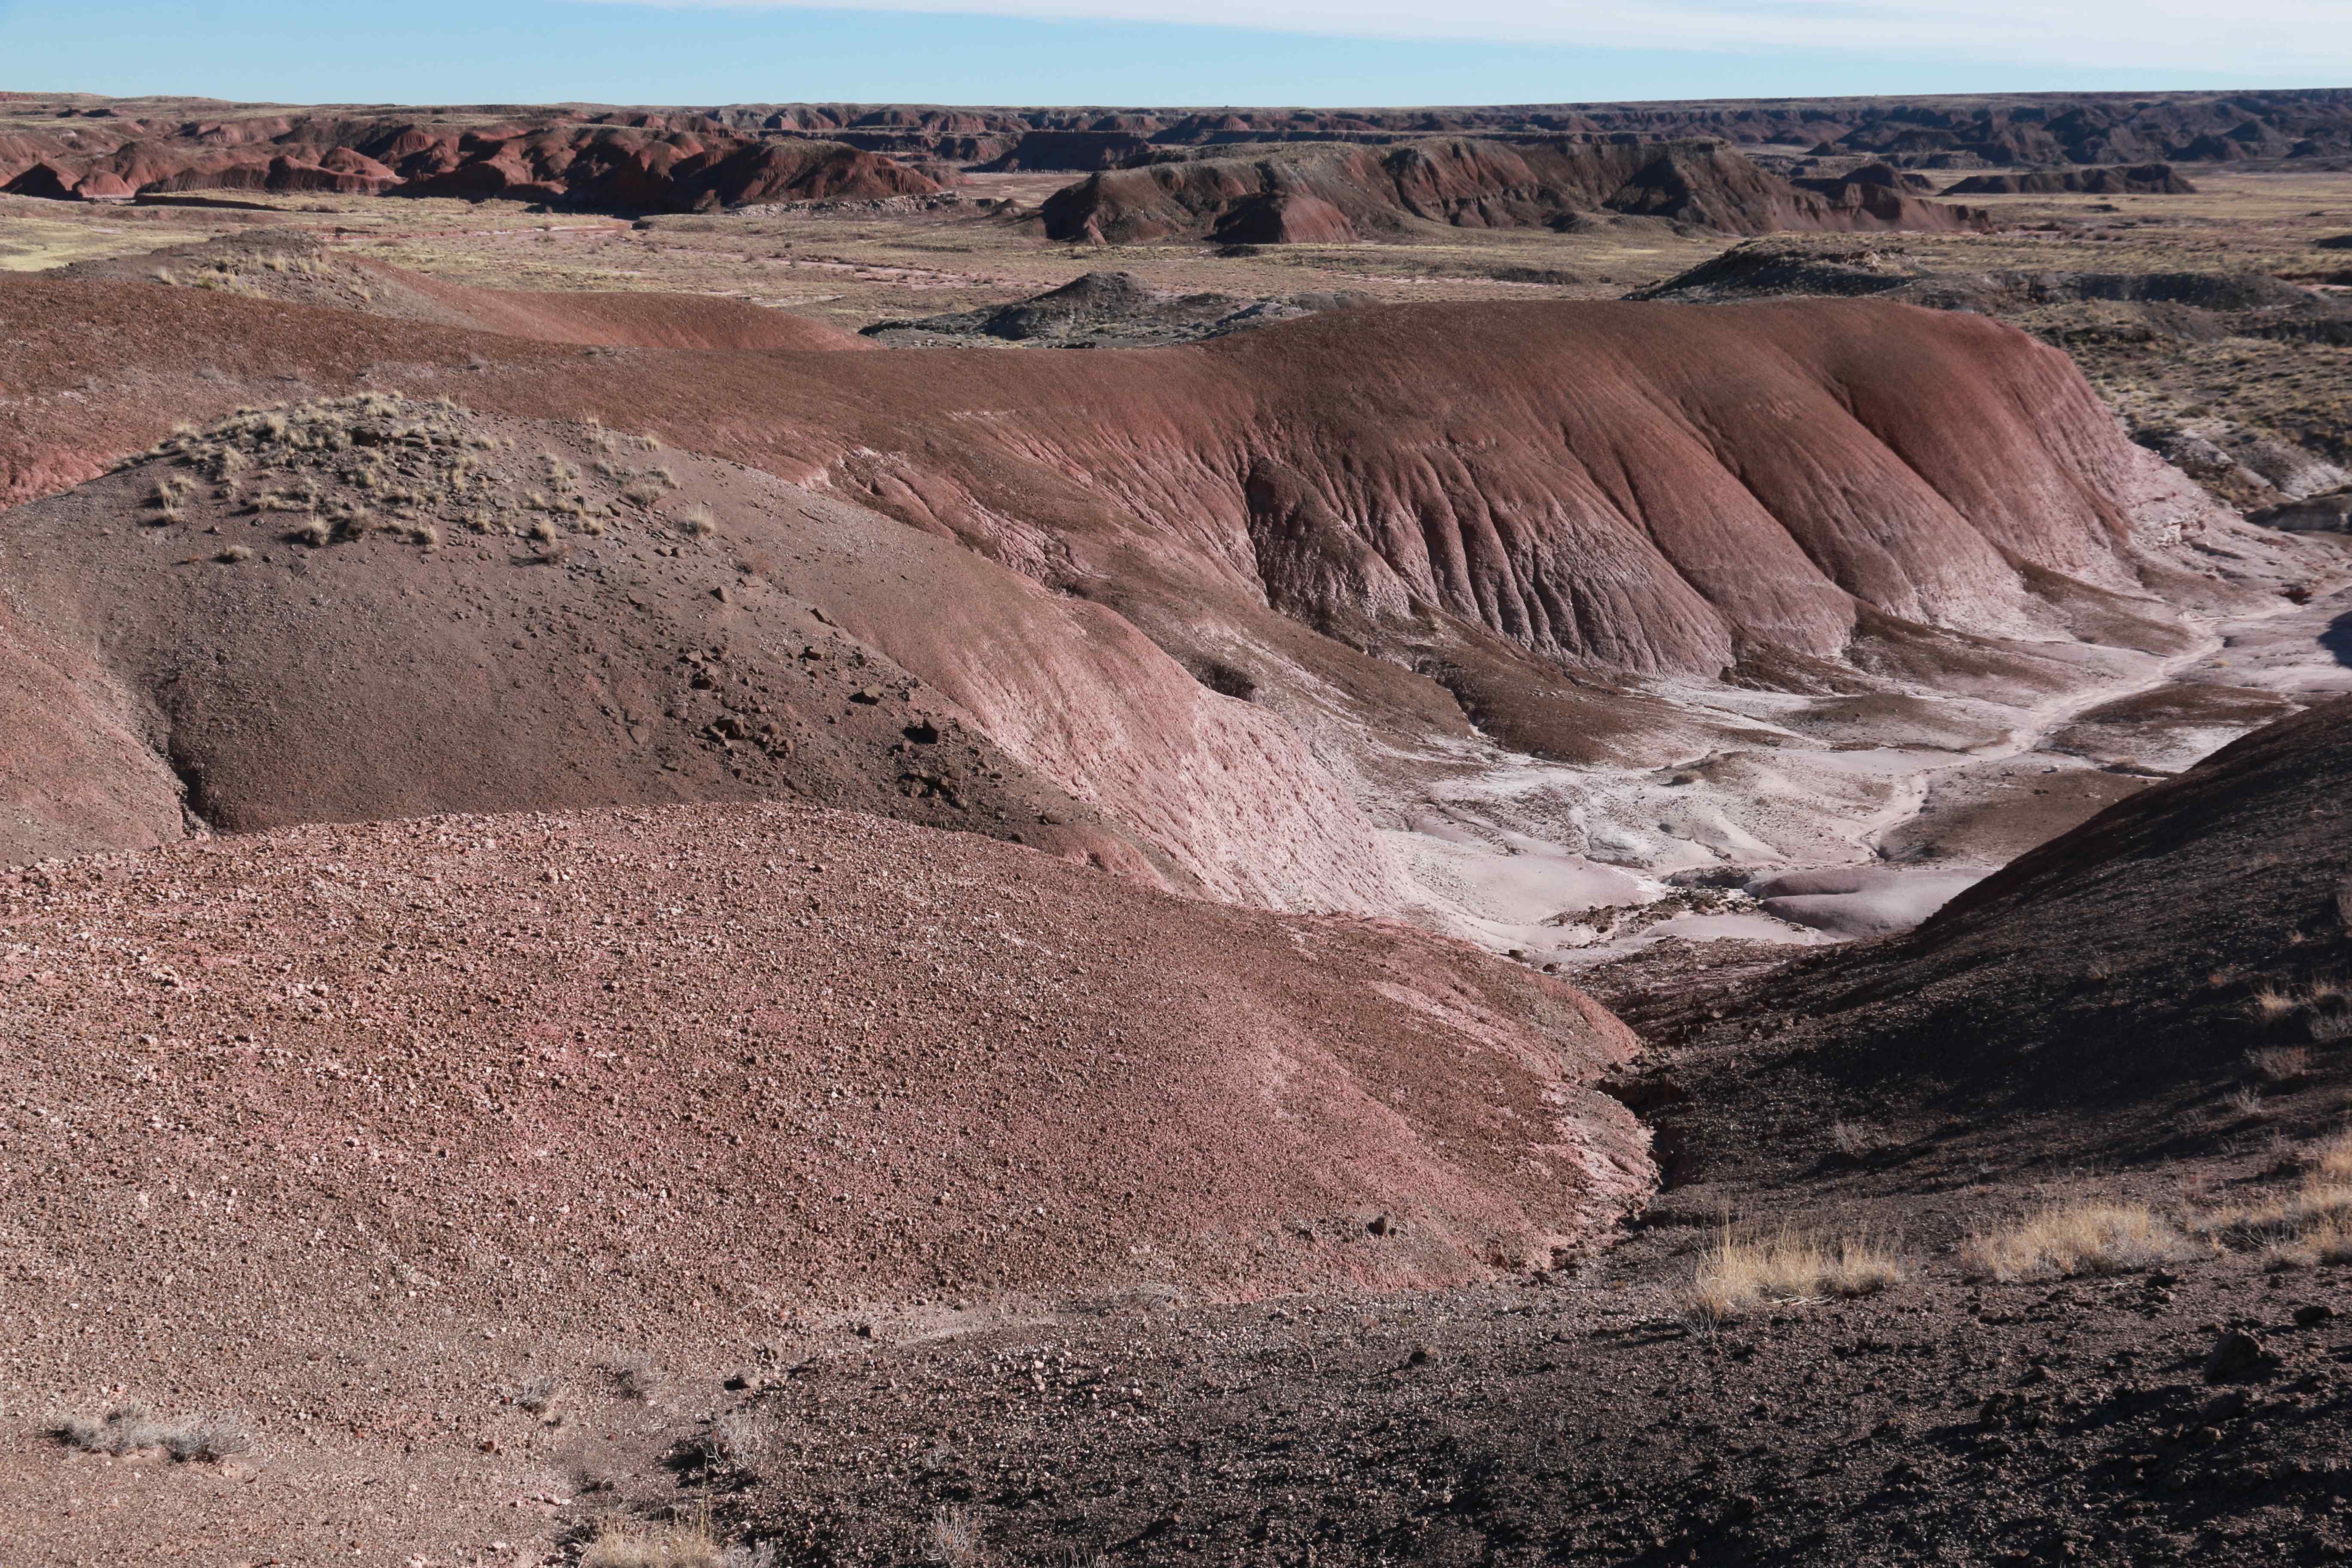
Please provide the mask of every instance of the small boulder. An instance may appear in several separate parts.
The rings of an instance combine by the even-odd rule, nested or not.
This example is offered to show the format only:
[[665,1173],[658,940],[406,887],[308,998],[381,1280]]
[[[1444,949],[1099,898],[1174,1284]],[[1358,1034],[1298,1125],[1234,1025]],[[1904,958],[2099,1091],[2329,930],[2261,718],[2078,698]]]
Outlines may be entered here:
[[2225,1333],[2216,1342],[2206,1359],[2203,1374],[2209,1383],[2217,1383],[2245,1375],[2277,1365],[2279,1358],[2257,1336],[2244,1331],[2233,1330]]

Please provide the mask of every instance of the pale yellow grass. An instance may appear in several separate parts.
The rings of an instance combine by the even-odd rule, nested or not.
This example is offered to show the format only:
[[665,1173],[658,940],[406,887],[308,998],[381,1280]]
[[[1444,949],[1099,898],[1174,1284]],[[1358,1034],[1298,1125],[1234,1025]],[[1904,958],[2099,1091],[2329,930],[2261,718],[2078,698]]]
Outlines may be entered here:
[[725,1558],[706,1523],[662,1525],[610,1522],[602,1528],[581,1559],[581,1568],[724,1568]]
[[2181,1258],[2190,1249],[2189,1241],[2174,1226],[2141,1205],[2091,1201],[2053,1205],[2031,1215],[2011,1228],[1976,1233],[1962,1245],[1960,1259],[1964,1274],[2006,1281],[2121,1272]]
[[1737,1320],[1762,1302],[1869,1295],[1883,1290],[1906,1278],[1899,1258],[1864,1235],[1831,1240],[1786,1231],[1766,1237],[1739,1237],[1727,1228],[1703,1255],[1682,1298],[1683,1316],[1696,1323],[1713,1324]]

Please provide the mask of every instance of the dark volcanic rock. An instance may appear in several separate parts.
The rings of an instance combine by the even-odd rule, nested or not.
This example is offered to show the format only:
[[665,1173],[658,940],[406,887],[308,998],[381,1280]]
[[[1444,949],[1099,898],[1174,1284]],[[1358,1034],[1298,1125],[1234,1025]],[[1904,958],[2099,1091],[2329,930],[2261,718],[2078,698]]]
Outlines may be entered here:
[[1258,300],[1216,293],[1182,294],[1151,289],[1131,271],[1095,271],[1046,293],[1012,304],[901,321],[885,321],[864,329],[864,334],[898,347],[994,340],[1071,347],[1129,347],[1196,341],[1295,317],[1370,303],[1370,296],[1320,292]]

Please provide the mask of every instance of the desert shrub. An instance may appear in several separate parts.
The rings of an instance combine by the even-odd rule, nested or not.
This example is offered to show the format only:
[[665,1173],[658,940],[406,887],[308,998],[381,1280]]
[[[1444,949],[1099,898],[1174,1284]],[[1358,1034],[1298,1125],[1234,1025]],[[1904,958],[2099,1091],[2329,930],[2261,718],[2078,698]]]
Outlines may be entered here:
[[222,1417],[202,1416],[173,1421],[155,1418],[144,1406],[131,1405],[117,1407],[101,1418],[70,1417],[56,1423],[50,1430],[57,1439],[81,1451],[118,1456],[156,1447],[176,1461],[217,1461],[250,1450],[252,1438],[243,1425]]
[[2245,1054],[2249,1068],[2261,1082],[2274,1084],[2283,1084],[2300,1080],[2308,1075],[2311,1053],[2301,1046],[2273,1046],[2251,1049]]
[[647,1404],[659,1401],[665,1387],[665,1381],[650,1361],[641,1355],[629,1355],[615,1360],[606,1368],[622,1397]]
[[668,487],[640,474],[632,479],[619,490],[622,499],[640,507],[648,507],[661,500],[667,492]]
[[772,1425],[752,1411],[738,1410],[726,1412],[715,1419],[702,1438],[701,1446],[707,1461],[716,1467],[757,1476],[773,1450],[774,1434]]
[[2192,1247],[2179,1229],[2144,1205],[2091,1201],[2049,1206],[2007,1229],[1979,1232],[1969,1237],[1960,1249],[1962,1270],[1970,1278],[2011,1281],[2125,1272],[2183,1258]]
[[930,1522],[929,1545],[930,1560],[950,1568],[971,1568],[982,1560],[977,1529],[967,1507],[942,1505],[935,1510]]
[[2248,1119],[2261,1119],[2270,1115],[2270,1109],[2264,1100],[2260,1085],[2242,1085],[2223,1098],[2225,1105],[2239,1117]]
[[542,1375],[530,1379],[509,1391],[508,1396],[517,1407],[530,1415],[543,1415],[555,1405],[562,1395],[564,1387],[560,1379],[551,1375]]
[[1892,1141],[1884,1131],[1867,1124],[1841,1121],[1831,1124],[1829,1141],[1832,1152],[1848,1160],[1859,1160],[1889,1146]]
[[1696,1328],[1734,1321],[1765,1301],[1858,1297],[1882,1291],[1906,1278],[1899,1258],[1864,1235],[1832,1240],[1785,1231],[1768,1237],[1739,1237],[1727,1226],[1702,1256],[1679,1302],[1685,1321]]
[[333,531],[324,521],[314,518],[291,530],[286,537],[291,542],[315,548],[323,548],[332,541]]
[[527,535],[530,539],[542,543],[551,542],[556,538],[556,531],[552,523],[542,517],[532,523]]
[[715,519],[708,508],[698,503],[684,510],[673,519],[677,527],[689,537],[698,539],[709,537],[716,531]]

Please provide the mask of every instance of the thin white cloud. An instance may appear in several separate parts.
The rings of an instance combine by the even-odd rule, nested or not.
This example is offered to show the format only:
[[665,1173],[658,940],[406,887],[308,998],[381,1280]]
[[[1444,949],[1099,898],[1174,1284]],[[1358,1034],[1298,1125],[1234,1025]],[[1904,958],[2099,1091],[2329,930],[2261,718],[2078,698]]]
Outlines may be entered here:
[[1425,0],[589,0],[593,3],[691,8],[827,9],[1017,16],[1037,19],[1180,23],[1391,39],[1470,39],[1510,43],[1700,51],[1821,49],[1904,58],[1943,57],[2042,67],[2189,71],[2217,77],[2293,79],[2314,86],[2352,80],[2352,0],[1453,0],[1435,5]]

